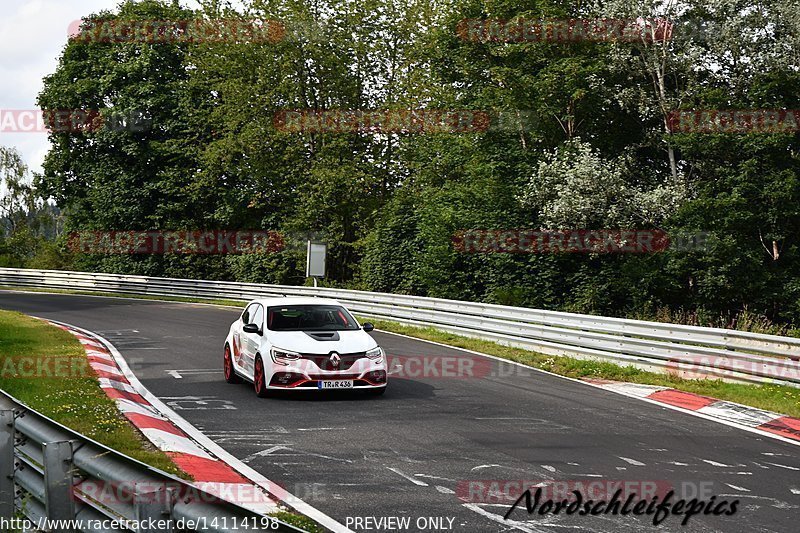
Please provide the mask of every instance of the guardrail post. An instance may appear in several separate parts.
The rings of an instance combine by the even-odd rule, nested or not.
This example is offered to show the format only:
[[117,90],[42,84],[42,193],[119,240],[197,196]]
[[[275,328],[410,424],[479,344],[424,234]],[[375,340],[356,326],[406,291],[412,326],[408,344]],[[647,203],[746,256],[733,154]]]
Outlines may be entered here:
[[[139,525],[138,533],[149,533],[166,532],[171,533],[173,529],[172,519],[173,490],[165,487],[160,487],[152,492],[142,493],[136,493],[134,496],[134,505],[135,519]],[[167,523],[167,527],[163,526]]]
[[15,441],[15,414],[13,410],[2,410],[0,413],[0,518],[8,520],[13,519],[15,512],[15,490],[14,483],[15,461],[14,447]]
[[73,482],[74,474],[72,441],[67,441],[43,443],[43,453],[45,492],[45,505],[47,518],[51,520],[73,520],[75,516],[75,509],[73,491]]

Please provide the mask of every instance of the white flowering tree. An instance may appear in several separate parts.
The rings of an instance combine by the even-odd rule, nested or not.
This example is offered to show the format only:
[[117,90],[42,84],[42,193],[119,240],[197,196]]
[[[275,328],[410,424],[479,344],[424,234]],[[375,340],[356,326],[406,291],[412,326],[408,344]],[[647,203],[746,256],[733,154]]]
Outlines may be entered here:
[[666,179],[659,183],[636,184],[630,169],[630,161],[625,157],[607,159],[581,139],[574,139],[547,155],[539,164],[537,171],[530,179],[520,198],[523,205],[538,211],[540,225],[549,229],[586,228],[624,228],[642,225],[660,225],[686,198],[687,192],[681,183]]

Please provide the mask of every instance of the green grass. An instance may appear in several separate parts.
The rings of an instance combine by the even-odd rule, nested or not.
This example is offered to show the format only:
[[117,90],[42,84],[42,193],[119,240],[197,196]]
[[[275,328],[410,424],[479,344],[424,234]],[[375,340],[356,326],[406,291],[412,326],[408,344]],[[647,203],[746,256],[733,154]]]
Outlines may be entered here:
[[784,336],[800,337],[800,330],[792,324],[778,323],[774,322],[765,316],[751,311],[746,307],[738,311],[718,314],[710,313],[702,309],[695,310],[673,309],[663,307],[631,313],[626,317],[632,319],[695,326],[728,329],[746,332]]
[[724,382],[720,380],[692,380],[679,378],[673,375],[649,372],[630,366],[623,366],[601,361],[582,360],[560,356],[550,356],[519,348],[509,347],[493,342],[456,335],[431,328],[423,328],[382,320],[369,320],[379,329],[491,355],[557,374],[578,379],[587,378],[603,379],[669,387],[688,392],[743,404],[800,418],[800,388],[777,385],[754,385]]
[[120,413],[114,401],[106,396],[88,363],[83,347],[72,334],[41,321],[16,312],[0,310],[0,388],[44,415],[70,428],[115,450],[161,470],[188,479],[187,475],[178,469],[168,456],[151,445]]
[[301,529],[310,533],[322,533],[326,530],[315,523],[316,522],[305,516],[285,511],[280,511],[275,513],[270,514],[270,516]]
[[[101,388],[88,363],[84,348],[72,334],[41,321],[16,312],[0,310],[0,388],[42,414],[68,427],[121,453],[154,467],[187,480],[192,479],[174,464],[168,456],[151,445],[120,413],[114,401],[108,398]],[[324,530],[307,517],[286,511],[279,511],[271,516],[312,533],[320,533]],[[44,364],[42,373],[37,369],[39,364]]]

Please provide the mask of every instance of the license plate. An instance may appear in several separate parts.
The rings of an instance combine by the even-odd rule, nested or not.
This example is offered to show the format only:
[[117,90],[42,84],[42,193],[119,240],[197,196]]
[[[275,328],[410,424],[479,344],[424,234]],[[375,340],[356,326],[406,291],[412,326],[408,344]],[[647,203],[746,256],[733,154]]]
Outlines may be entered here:
[[327,381],[318,381],[318,389],[344,389],[353,388],[353,380],[329,380]]

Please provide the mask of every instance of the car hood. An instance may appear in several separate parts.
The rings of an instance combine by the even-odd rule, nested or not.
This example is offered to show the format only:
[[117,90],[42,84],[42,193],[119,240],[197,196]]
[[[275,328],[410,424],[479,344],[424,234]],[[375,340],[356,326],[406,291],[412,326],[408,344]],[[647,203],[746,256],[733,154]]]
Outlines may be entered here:
[[[359,328],[359,330],[337,331],[339,340],[319,340],[302,331],[265,331],[265,337],[272,346],[301,353],[318,354],[327,354],[333,351],[340,353],[346,353],[363,352],[375,348],[378,343],[368,334]],[[313,330],[308,333],[317,333]]]

